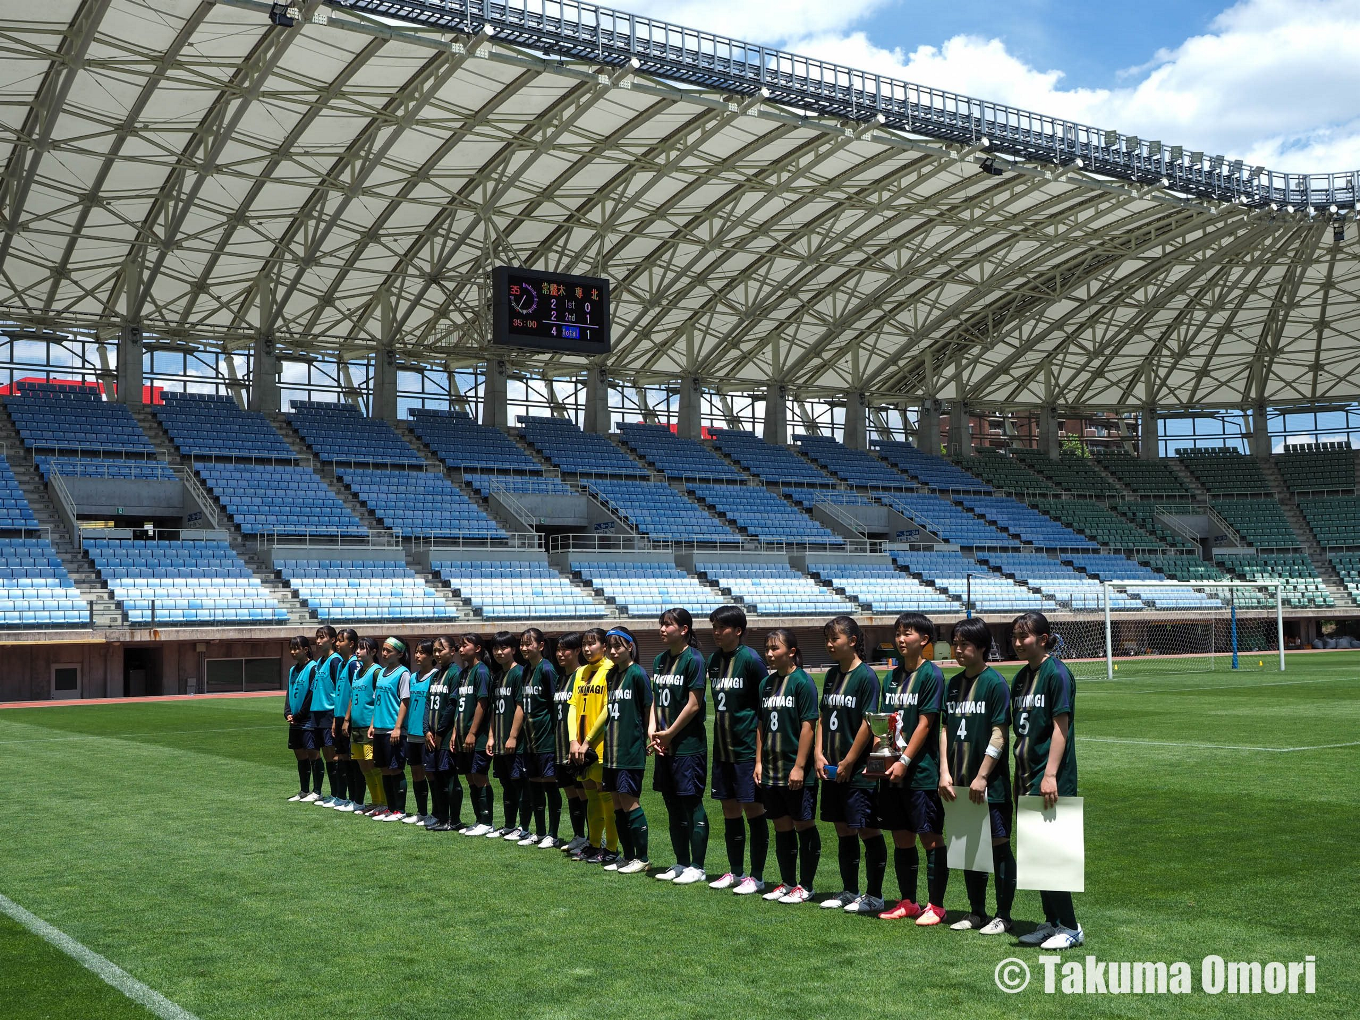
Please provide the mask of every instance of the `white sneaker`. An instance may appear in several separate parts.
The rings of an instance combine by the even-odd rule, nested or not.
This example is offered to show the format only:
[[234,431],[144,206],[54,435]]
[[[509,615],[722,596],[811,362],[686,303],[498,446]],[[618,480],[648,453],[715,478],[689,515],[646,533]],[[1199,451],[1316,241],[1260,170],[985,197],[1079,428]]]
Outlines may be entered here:
[[813,894],[812,889],[805,889],[800,886],[796,886],[780,898],[779,902],[786,904],[800,904],[808,902]]
[[819,907],[823,909],[843,909],[858,898],[855,894],[844,891],[839,894],[830,897],[820,903]]
[[540,841],[541,837],[529,832],[517,841],[516,845],[525,847],[532,846],[536,847]]
[[768,901],[774,902],[779,900],[790,891],[790,887],[781,883],[772,890],[763,894],[762,899]]
[[425,816],[423,816],[418,813],[413,813],[405,816],[402,820],[403,824],[413,825],[425,822]]
[[761,880],[756,879],[750,876],[744,876],[732,891],[737,895],[748,895],[763,892],[765,888],[765,883]]
[[305,795],[300,792],[288,798],[288,802],[299,802],[303,800]]
[[505,834],[507,830],[500,828],[494,828],[488,826],[482,834],[487,838],[492,839],[502,838]]
[[709,887],[715,890],[726,890],[731,888],[738,883],[738,878],[733,873],[729,872],[724,874],[715,881],[709,883]]
[[477,823],[464,830],[461,835],[468,836],[486,836],[491,830],[489,826],[484,823]]
[[687,868],[679,875],[674,878],[673,884],[677,886],[693,884],[705,881],[707,876],[705,871],[693,866]]
[[314,792],[310,792],[300,798],[300,801],[306,803],[311,803],[320,799],[320,795]]
[[380,821],[387,822],[400,822],[404,821],[405,815],[398,811],[389,811],[386,815],[379,819]]
[[648,862],[637,859],[633,859],[618,869],[619,874],[633,874],[646,872],[650,866]]
[[603,870],[609,872],[618,872],[624,862],[620,855],[610,862],[603,865]]
[[524,830],[517,827],[513,827],[505,832],[502,837],[505,841],[518,842],[525,834]]
[[558,840],[551,836],[545,836],[536,844],[538,849],[556,849],[558,845]]
[[1077,947],[1084,944],[1084,932],[1079,923],[1075,931],[1060,926],[1055,934],[1042,944],[1041,948],[1048,950],[1063,950]]
[[985,919],[979,915],[971,913],[962,919],[950,925],[950,929],[959,931],[970,930],[981,930],[987,923]]
[[1032,932],[1026,935],[1021,936],[1016,940],[1020,945],[1029,946],[1040,946],[1059,931],[1061,927],[1046,920]]
[[353,813],[356,809],[355,805],[349,801],[341,801],[333,806],[336,811],[344,813]]
[[676,864],[654,875],[654,878],[661,881],[673,881],[682,875],[686,869],[680,865]]

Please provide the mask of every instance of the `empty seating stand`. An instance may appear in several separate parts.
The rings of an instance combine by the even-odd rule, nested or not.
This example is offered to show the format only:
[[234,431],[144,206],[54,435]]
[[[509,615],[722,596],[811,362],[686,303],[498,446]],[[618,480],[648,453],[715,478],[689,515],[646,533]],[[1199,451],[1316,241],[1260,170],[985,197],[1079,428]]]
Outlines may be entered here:
[[1004,496],[960,496],[957,502],[1026,542],[1042,548],[1094,548],[1095,544],[1089,539],[1056,522],[1024,504]]
[[1164,547],[1164,543],[1132,522],[1099,503],[1087,500],[1037,500],[1031,500],[1031,506],[1036,510],[1083,534],[1100,545],[1120,549],[1158,550]]
[[483,498],[488,498],[497,487],[501,488],[512,494],[543,495],[560,495],[569,496],[580,495],[580,490],[568,485],[557,478],[546,478],[517,475],[488,475],[471,473],[463,476],[464,482]]
[[1057,487],[1067,492],[1109,498],[1121,495],[1120,489],[1096,467],[1091,458],[1064,452],[1055,460],[1050,458],[1043,452],[1037,449],[1016,447],[1011,450],[1011,455],[1035,472],[1047,478]]
[[574,585],[549,565],[545,555],[529,559],[495,559],[463,557],[446,558],[448,553],[431,559],[431,569],[461,597],[471,602],[484,618],[554,618],[595,619],[605,614],[590,595]]
[[670,478],[679,479],[746,481],[746,476],[703,444],[694,440],[679,438],[669,426],[638,423],[620,423],[619,433],[624,443],[650,464]]
[[766,489],[750,486],[691,483],[687,488],[690,492],[737,527],[763,542],[831,546],[843,546],[845,540]]
[[1331,555],[1330,561],[1337,572],[1344,586],[1354,600],[1360,603],[1360,553],[1352,552],[1341,552]]
[[915,578],[898,570],[890,562],[850,561],[827,561],[809,560],[808,567],[810,573],[836,588],[842,589],[867,609],[878,613],[910,612],[956,614],[963,608],[960,601],[938,591]]
[[104,454],[152,458],[157,452],[125,405],[105,401],[94,388],[65,388],[46,384],[20,383],[16,386],[18,393],[5,399],[6,406],[26,448],[36,451],[42,450]]
[[481,425],[463,412],[425,409],[413,409],[409,412],[411,429],[447,467],[465,472],[541,474],[542,466],[503,431],[493,427]]
[[25,496],[7,460],[0,457],[0,531],[11,530],[36,529],[39,525]]
[[387,528],[402,536],[426,535],[444,538],[449,537],[504,540],[508,537],[499,525],[440,473],[429,471],[342,467],[335,474]]
[[855,506],[874,506],[879,504],[870,496],[844,489],[806,488],[797,487],[782,487],[781,494],[806,510],[810,510],[818,503],[826,503]]
[[1360,498],[1352,496],[1303,499],[1298,501],[1299,508],[1320,544],[1328,548],[1360,548]]
[[1102,467],[1139,496],[1175,500],[1192,499],[1193,494],[1172,466],[1163,460],[1145,460],[1125,452],[1106,452],[1097,454],[1096,459]]
[[971,598],[971,607],[978,612],[1052,611],[1056,606],[1054,601],[993,571],[985,565],[956,551],[931,551],[893,550],[890,556],[898,566],[924,579],[929,585],[953,595],[967,607]]
[[1002,451],[987,447],[977,448],[972,457],[961,459],[968,471],[985,481],[996,489],[1012,493],[1026,493],[1041,496],[1054,493],[1056,487],[1053,482],[1031,470],[1017,459]]
[[722,596],[668,562],[662,561],[627,561],[623,560],[573,557],[570,561],[570,569],[604,595],[611,598],[633,616],[654,618],[667,608],[683,605],[697,618],[706,617],[715,607],[728,603]]
[[1274,463],[1289,490],[1296,494],[1318,494],[1331,493],[1354,495],[1356,486],[1355,465],[1355,451],[1346,443],[1287,444],[1283,453],[1274,457]]
[[90,610],[66,572],[59,558],[47,540],[36,538],[0,537],[0,625],[9,628],[33,628],[53,626],[90,625]]
[[519,416],[525,439],[562,472],[573,474],[646,479],[650,478],[650,472],[604,436],[584,432],[573,423],[564,419],[532,416]]
[[1211,495],[1218,496],[1266,496],[1274,494],[1272,488],[1256,458],[1229,447],[1179,448],[1176,452],[1182,464]]
[[657,482],[591,478],[586,482],[589,493],[613,513],[624,520],[639,533],[653,539],[682,542],[738,544],[741,540],[733,531],[696,504],[686,499],[668,485]]
[[[1283,587],[1282,597],[1284,604],[1294,608],[1323,609],[1335,606],[1335,601],[1326,589],[1308,557],[1301,553],[1234,553],[1216,556],[1216,562],[1240,578],[1253,581],[1280,581]],[[1268,592],[1264,595],[1273,602],[1273,593]]]
[[1212,505],[1215,510],[1240,536],[1257,549],[1298,549],[1301,542],[1275,499],[1215,499]]
[[896,510],[949,543],[971,547],[1009,548],[1019,546],[1018,540],[960,506],[938,495],[931,493],[903,493],[881,492],[874,494],[882,503]]
[[933,490],[957,493],[990,494],[993,487],[939,455],[924,452],[908,442],[879,440],[870,442],[871,448],[877,451],[881,458],[900,472]]
[[[1039,554],[987,552],[979,555],[979,560],[1033,588],[1037,588],[1064,608],[1069,608],[1075,611],[1102,611],[1105,604],[1102,584],[1094,578],[1078,572],[1066,564]],[[1147,608],[1141,600],[1117,590],[1109,592],[1110,608],[1114,610],[1141,609]]]
[[368,531],[321,479],[307,467],[270,464],[239,464],[204,461],[195,463],[196,471],[243,534],[324,535],[367,537]]
[[296,593],[322,620],[423,620],[456,619],[458,614],[455,608],[425,583],[403,561],[337,556],[325,559],[296,559],[276,554],[274,565]]
[[287,619],[287,613],[224,540],[90,539],[85,539],[84,548],[131,623],[275,623]]
[[165,391],[162,404],[151,409],[180,454],[190,458],[213,457],[275,459],[286,461],[297,460],[297,455],[261,412],[243,410],[229,395],[181,393]]
[[795,436],[797,444],[806,456],[847,483],[854,486],[888,490],[896,489],[913,490],[917,488],[916,482],[897,471],[868,452],[851,448],[829,437],[806,435]]
[[713,442],[715,446],[744,469],[767,484],[792,485],[803,487],[834,487],[839,484],[834,477],[785,447],[768,443],[753,433],[740,430],[713,430]]
[[[1155,570],[1121,556],[1098,554],[1072,554],[1061,557],[1062,562],[1103,581],[1167,581],[1166,577]],[[1150,585],[1140,586],[1135,583],[1128,586],[1126,591],[1155,609],[1192,610],[1222,609],[1223,603],[1207,594],[1193,589]]]
[[395,430],[388,421],[368,416],[352,405],[332,402],[294,401],[288,420],[322,461],[327,463],[424,465],[424,459]]
[[770,562],[730,560],[696,560],[695,569],[701,575],[742,600],[747,610],[763,616],[792,616],[797,615],[830,616],[852,613],[856,610],[854,604],[785,564]]
[[46,482],[54,471],[63,477],[88,477],[161,481],[175,481],[179,477],[168,463],[154,460],[82,458],[36,456],[35,461],[42,479]]

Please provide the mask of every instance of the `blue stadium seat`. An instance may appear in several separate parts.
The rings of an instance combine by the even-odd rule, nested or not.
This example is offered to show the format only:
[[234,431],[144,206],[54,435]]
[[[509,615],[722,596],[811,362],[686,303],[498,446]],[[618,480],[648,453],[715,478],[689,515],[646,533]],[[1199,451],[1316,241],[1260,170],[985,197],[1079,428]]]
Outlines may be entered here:
[[460,412],[416,408],[409,412],[411,429],[447,467],[457,469],[476,470],[482,473],[507,473],[540,474],[543,467],[503,432],[493,427],[480,425],[469,416]]
[[76,451],[99,453],[115,453],[122,456],[154,457],[156,450],[125,405],[105,401],[97,390],[89,387],[71,388],[55,385],[22,382],[16,385],[16,394],[5,398],[5,404],[26,448],[33,450]]
[[576,474],[647,479],[650,475],[647,469],[626,454],[604,436],[585,432],[566,419],[532,416],[519,416],[525,439],[563,472]]
[[993,491],[991,486],[963,470],[942,456],[921,451],[909,442],[874,440],[869,443],[882,459],[904,474],[933,490],[960,493],[989,494]]
[[916,483],[867,452],[850,448],[830,437],[807,435],[797,435],[795,440],[805,455],[849,484],[880,489],[895,489],[912,490],[916,488]]
[[344,550],[337,550],[334,557],[325,559],[276,558],[274,565],[301,599],[323,620],[450,620],[458,618],[457,610],[426,584],[400,559],[375,560],[344,556]]
[[229,395],[182,393],[167,391],[162,393],[163,403],[151,409],[180,453],[189,457],[222,456],[288,460],[297,460],[297,455],[261,412],[243,410]]
[[1041,548],[1089,549],[1095,550],[1099,547],[1088,538],[1057,522],[1026,505],[1008,497],[1000,496],[959,496],[957,502],[1024,541]]
[[400,535],[429,535],[440,537],[507,539],[507,535],[499,525],[439,472],[381,469],[339,468],[336,475],[389,529]]
[[0,627],[18,627],[90,625],[90,607],[80,595],[49,542],[39,538],[0,538]]
[[954,503],[934,493],[892,492],[874,492],[878,500],[952,544],[971,547],[1012,548],[1020,545],[1016,539]]
[[0,457],[0,530],[12,530],[37,529],[39,525],[11,467],[6,459]]
[[565,578],[549,565],[546,555],[538,555],[531,559],[457,558],[436,558],[431,560],[431,569],[460,595],[472,602],[485,618],[564,618],[595,619],[604,615],[602,609],[591,596]]
[[808,562],[809,572],[845,592],[874,612],[889,613],[913,612],[950,614],[959,612],[962,607],[959,601],[896,569],[891,562],[877,562],[869,560],[827,561],[818,559]]
[[987,565],[956,551],[948,550],[927,551],[893,550],[890,557],[900,567],[920,577],[934,588],[947,592],[966,604],[971,597],[973,608],[979,612],[1018,612],[1032,610],[1047,612],[1058,608],[1055,601],[991,570]]
[[747,611],[764,616],[806,615],[831,616],[854,613],[856,608],[854,604],[785,564],[714,559],[702,559],[695,562],[696,572],[742,599]]
[[302,466],[196,462],[195,470],[244,534],[337,534],[360,537],[368,535],[367,529],[314,472]]
[[587,487],[591,494],[613,513],[625,520],[640,533],[654,539],[677,541],[740,543],[739,537],[714,517],[664,483],[645,481],[624,481],[608,479],[587,479]]
[[292,401],[292,412],[286,418],[322,461],[327,463],[424,465],[424,460],[395,430],[387,421],[366,415],[349,403],[306,401]]
[[177,481],[178,477],[170,464],[156,460],[118,459],[109,458],[99,459],[36,456],[35,462],[44,481],[48,480],[52,470],[65,477],[89,477],[146,480],[153,481]]
[[714,445],[748,472],[768,484],[835,487],[839,484],[836,479],[785,447],[767,443],[754,433],[738,430],[721,429],[712,431]]
[[800,511],[767,489],[744,485],[690,484],[687,490],[740,528],[763,542],[784,542],[809,545],[842,546],[845,540]]
[[666,561],[630,561],[582,557],[570,559],[570,568],[594,587],[626,608],[630,615],[654,618],[667,608],[683,605],[697,618],[706,617],[715,607],[728,603],[722,596]]
[[619,432],[623,442],[669,478],[687,479],[746,481],[745,475],[698,441],[678,437],[669,426],[640,423],[620,423]]

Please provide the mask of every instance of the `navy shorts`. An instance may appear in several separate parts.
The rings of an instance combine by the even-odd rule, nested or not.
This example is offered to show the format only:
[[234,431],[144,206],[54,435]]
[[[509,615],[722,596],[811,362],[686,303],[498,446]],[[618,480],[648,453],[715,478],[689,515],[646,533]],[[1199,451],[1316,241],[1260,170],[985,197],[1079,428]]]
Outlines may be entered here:
[[702,797],[707,783],[707,757],[704,753],[680,756],[668,755],[657,755],[654,760],[653,789],[657,792],[683,797]]
[[504,781],[520,777],[524,773],[520,762],[521,756],[517,754],[495,754],[491,760],[492,774],[496,779]]
[[349,733],[344,729],[343,720],[339,720],[334,729],[331,745],[338,756],[349,756],[351,752],[351,741]]
[[604,792],[617,793],[637,797],[641,795],[645,769],[616,769],[605,767],[603,771],[603,777],[601,788]]
[[421,740],[407,739],[404,757],[406,763],[414,767],[424,768],[424,760],[425,744],[422,736]]
[[555,776],[560,789],[583,789],[583,784],[577,773],[577,767],[567,762],[555,761]]
[[881,783],[877,792],[877,809],[880,828],[917,833],[942,833],[944,816],[942,802],[936,790],[917,790]]
[[877,828],[876,798],[874,789],[866,789],[830,781],[823,784],[820,820],[833,823],[842,823],[853,829]]
[[528,752],[522,755],[518,756],[524,776],[529,779],[550,779],[554,781],[557,777],[556,770],[555,753],[551,752]]
[[711,793],[712,799],[723,800],[733,800],[743,804],[757,802],[757,789],[754,779],[754,760],[737,763],[714,760]]
[[988,803],[992,835],[994,839],[1010,839],[1014,806],[1012,801],[1007,800],[1001,803]]
[[487,775],[490,769],[491,759],[481,750],[475,750],[471,752],[460,752],[456,754],[456,764],[458,773],[466,775]]
[[373,743],[373,761],[374,767],[380,770],[404,770],[406,759],[406,740],[401,737],[394,739],[390,732],[375,732]]
[[303,750],[314,751],[318,749],[318,732],[309,727],[290,725],[288,736],[288,748],[294,750]]
[[434,750],[430,749],[427,743],[422,749],[422,765],[427,773],[445,773],[455,771],[456,767],[456,755],[450,751],[447,740],[441,739]]
[[311,713],[310,719],[307,725],[319,731],[330,731],[334,717],[332,712],[315,711]]
[[796,822],[815,820],[818,783],[805,784],[802,789],[796,791],[786,787],[761,787],[761,793],[767,816],[773,820],[789,817]]

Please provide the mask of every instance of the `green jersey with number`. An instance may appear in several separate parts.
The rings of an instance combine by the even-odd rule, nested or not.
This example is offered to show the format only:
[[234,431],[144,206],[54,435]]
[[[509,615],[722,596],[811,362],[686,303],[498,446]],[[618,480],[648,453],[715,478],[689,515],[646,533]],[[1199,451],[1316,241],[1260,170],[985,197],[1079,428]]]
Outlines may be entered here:
[[[830,667],[825,676],[820,706],[822,753],[828,764],[842,767],[842,760],[849,753],[864,722],[865,713],[878,710],[880,691],[879,678],[867,663],[862,663],[843,675],[838,665]],[[877,781],[864,776],[868,746],[849,766],[852,771],[851,785],[867,789],[873,788]]]
[[676,756],[703,754],[707,749],[705,718],[706,711],[705,698],[706,690],[704,661],[700,653],[688,646],[677,656],[665,650],[655,658],[651,680],[659,728],[669,728],[688,704],[690,693],[698,698],[699,710],[671,743],[669,754]]
[[611,668],[607,681],[607,719],[602,760],[605,767],[620,769],[643,769],[646,763],[646,742],[652,702],[651,689],[644,671],[640,665],[633,663],[625,669]]
[[1038,795],[1049,757],[1055,718],[1065,714],[1070,718],[1067,739],[1056,775],[1059,796],[1077,795],[1077,766],[1075,752],[1075,682],[1066,664],[1049,655],[1035,672],[1026,664],[1016,675],[1011,688],[1012,725],[1015,733],[1016,795]]
[[462,752],[461,744],[471,730],[477,706],[480,702],[484,706],[483,717],[476,738],[476,750],[484,750],[489,730],[486,705],[489,701],[491,684],[491,673],[485,663],[478,661],[462,670],[458,678],[455,728],[454,733],[454,750]]
[[553,703],[557,685],[556,669],[545,659],[541,659],[538,664],[524,672],[520,689],[520,702],[524,715],[520,744],[522,750],[535,753],[551,753],[555,751],[555,737]]
[[[1000,727],[1004,737],[1009,724],[1009,689],[1004,680],[993,668],[988,667],[971,679],[962,671],[951,678],[945,694],[943,724],[946,734],[946,751],[951,778],[955,786],[966,787],[976,778],[990,742],[993,727]],[[1000,755],[988,776],[987,798],[989,803],[1003,803],[1009,798],[1008,761],[1004,743]]]
[[925,738],[925,742],[912,761],[902,782],[904,788],[919,790],[937,790],[939,777],[939,724],[945,687],[943,675],[936,663],[925,659],[916,670],[909,672],[898,665],[885,677],[880,707],[882,711],[899,713],[897,751],[904,752],[922,717],[934,715],[935,719]]
[[553,717],[555,740],[556,763],[567,764],[570,756],[570,743],[579,737],[571,732],[572,723],[576,718],[572,703],[576,693],[577,680],[581,672],[579,668],[559,677],[553,700]]
[[[774,672],[768,675],[761,689],[760,737],[761,741],[761,786],[788,787],[791,769],[797,765],[798,752],[804,723],[815,723],[818,717],[818,695],[811,679],[803,669],[797,668],[783,678]],[[816,775],[809,753],[809,760],[804,762],[804,781],[808,786],[816,783]]]
[[760,689],[768,672],[759,654],[748,646],[740,645],[732,652],[715,651],[708,659],[707,673],[714,701],[714,761],[735,762],[754,761]]
[[[505,743],[510,738],[515,712],[520,703],[523,667],[516,663],[494,677],[491,693],[491,733],[495,743],[495,750],[498,755],[506,753]],[[518,744],[524,744],[522,738]]]

